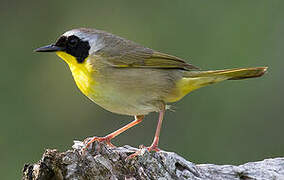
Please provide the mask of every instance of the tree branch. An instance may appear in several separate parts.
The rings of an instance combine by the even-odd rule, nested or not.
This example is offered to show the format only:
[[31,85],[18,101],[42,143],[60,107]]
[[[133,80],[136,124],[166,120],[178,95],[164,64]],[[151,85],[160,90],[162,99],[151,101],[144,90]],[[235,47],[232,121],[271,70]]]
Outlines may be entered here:
[[94,143],[83,156],[81,150],[84,145],[81,141],[75,141],[72,150],[61,153],[56,150],[46,150],[39,162],[35,164],[25,164],[23,171],[23,180],[60,180],[64,179],[71,180],[91,179],[100,180],[109,179],[113,180],[118,179],[140,180],[157,179],[163,180],[170,179],[193,180],[206,180],[210,179],[215,180],[253,180],[257,179],[266,180],[280,180],[284,179],[284,158],[267,159],[259,162],[250,162],[239,166],[227,165],[202,164],[198,165],[188,161],[173,152],[168,152],[162,151],[155,153],[150,153],[144,149],[141,150],[141,155],[129,160],[126,158],[138,149],[127,146],[115,148],[110,148],[104,144],[100,143]]

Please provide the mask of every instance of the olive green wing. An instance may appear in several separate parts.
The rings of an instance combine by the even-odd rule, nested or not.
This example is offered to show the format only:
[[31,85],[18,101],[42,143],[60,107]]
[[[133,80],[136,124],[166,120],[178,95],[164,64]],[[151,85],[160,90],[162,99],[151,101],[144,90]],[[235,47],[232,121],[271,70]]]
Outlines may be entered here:
[[128,68],[158,68],[179,69],[190,70],[199,68],[187,63],[183,60],[177,57],[169,55],[164,53],[158,52],[148,48],[143,47],[137,44],[132,43],[131,41],[127,42],[123,41],[123,42],[118,43],[118,46],[111,47],[107,47],[96,53],[96,55],[103,57],[104,61],[110,65],[115,67]]

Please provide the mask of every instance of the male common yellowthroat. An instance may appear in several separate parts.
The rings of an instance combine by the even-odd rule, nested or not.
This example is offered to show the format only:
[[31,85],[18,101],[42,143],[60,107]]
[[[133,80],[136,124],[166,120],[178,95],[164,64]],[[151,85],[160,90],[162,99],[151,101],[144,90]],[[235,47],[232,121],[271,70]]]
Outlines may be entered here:
[[152,145],[147,148],[150,151],[159,151],[158,146],[160,131],[164,114],[168,103],[176,102],[192,91],[207,85],[226,80],[237,80],[262,76],[268,67],[243,68],[208,71],[202,71],[192,65],[187,63],[180,58],[153,50],[142,46],[133,42],[112,34],[100,30],[83,28],[69,30],[59,37],[57,41],[53,44],[36,49],[35,52],[54,52],[68,64],[77,85],[83,94],[102,107],[114,113],[135,116],[135,120],[114,132],[104,137],[94,137],[87,143],[86,148],[95,141],[103,141],[112,146],[110,140],[130,128],[141,122],[144,116],[151,112],[159,112],[159,119],[154,139]]

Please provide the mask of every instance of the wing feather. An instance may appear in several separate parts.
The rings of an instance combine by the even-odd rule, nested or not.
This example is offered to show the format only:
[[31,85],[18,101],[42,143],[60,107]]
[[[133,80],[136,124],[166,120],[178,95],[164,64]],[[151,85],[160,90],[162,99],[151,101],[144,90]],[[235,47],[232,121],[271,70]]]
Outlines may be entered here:
[[114,40],[116,41],[110,43],[115,45],[105,47],[95,54],[98,55],[104,59],[108,64],[115,67],[128,68],[165,68],[182,69],[187,70],[200,69],[192,65],[187,63],[183,60],[177,57],[156,51],[149,48],[144,47],[131,41],[126,40],[122,38],[118,38]]

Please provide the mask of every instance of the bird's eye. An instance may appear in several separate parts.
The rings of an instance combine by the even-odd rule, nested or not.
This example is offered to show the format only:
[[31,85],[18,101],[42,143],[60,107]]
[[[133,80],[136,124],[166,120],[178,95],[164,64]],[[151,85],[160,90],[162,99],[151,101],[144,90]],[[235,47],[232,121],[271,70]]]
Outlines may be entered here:
[[69,39],[68,40],[68,45],[71,47],[76,47],[78,43],[78,39],[74,37],[73,37]]
[[61,36],[57,41],[55,44],[57,46],[61,47],[65,47],[66,45],[67,38],[65,36]]

